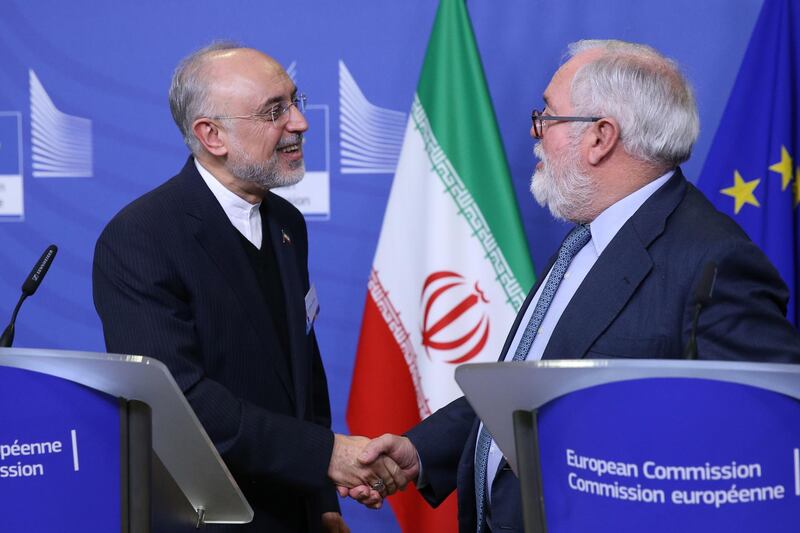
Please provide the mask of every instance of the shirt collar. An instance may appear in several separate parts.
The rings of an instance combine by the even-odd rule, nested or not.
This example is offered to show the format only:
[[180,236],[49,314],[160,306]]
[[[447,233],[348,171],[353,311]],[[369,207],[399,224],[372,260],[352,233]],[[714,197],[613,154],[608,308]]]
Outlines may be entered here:
[[203,167],[195,157],[194,162],[199,173],[215,197],[222,207],[229,219],[242,219],[247,220],[258,212],[261,202],[255,204],[251,204],[228,189],[218,180],[204,167]]
[[598,257],[624,224],[656,190],[660,188],[674,173],[673,169],[613,204],[607,208],[590,223],[591,242],[595,248]]

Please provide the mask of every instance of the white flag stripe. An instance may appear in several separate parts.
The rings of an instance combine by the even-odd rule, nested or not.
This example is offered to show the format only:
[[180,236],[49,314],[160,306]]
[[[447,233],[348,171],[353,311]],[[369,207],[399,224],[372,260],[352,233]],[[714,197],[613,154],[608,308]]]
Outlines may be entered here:
[[[515,316],[515,303],[523,301],[524,294],[513,276],[498,276],[497,265],[506,263],[487,254],[487,245],[500,252],[488,231],[479,232],[472,226],[483,217],[444,153],[431,147],[436,145],[430,130],[420,126],[424,113],[419,100],[415,100],[391,192],[375,260],[375,269],[417,355],[416,367],[420,376],[422,393],[431,411],[437,410],[462,394],[453,377],[456,364],[451,363],[480,344],[488,322],[488,337],[480,353],[467,362],[493,361],[498,358],[508,330]],[[441,286],[439,291],[423,295],[423,287],[429,275],[450,272],[460,276]],[[431,341],[441,341],[438,346],[448,346],[464,340],[459,349],[438,349],[430,346]],[[426,329],[434,334],[426,347],[423,336]],[[436,299],[423,301],[423,296]]]

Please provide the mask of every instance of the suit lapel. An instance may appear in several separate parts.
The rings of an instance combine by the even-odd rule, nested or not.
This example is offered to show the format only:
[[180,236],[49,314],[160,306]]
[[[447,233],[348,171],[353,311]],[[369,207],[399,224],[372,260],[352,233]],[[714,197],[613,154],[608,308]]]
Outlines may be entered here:
[[652,267],[652,262],[647,251],[636,238],[631,227],[626,223],[598,259],[562,314],[543,355],[542,359],[563,358],[569,359],[583,357],[594,342],[617,316],[633,293]]
[[[296,394],[296,407],[298,416],[302,417],[305,410],[305,395],[310,378],[310,361],[308,357],[308,336],[305,329],[306,318],[304,285],[300,276],[301,269],[297,263],[295,244],[296,237],[292,235],[289,229],[282,227],[274,215],[275,210],[269,204],[267,220],[261,223],[267,223],[284,290],[292,372]],[[264,201],[272,202],[272,194],[268,194]]]
[[653,265],[648,248],[655,239],[662,234],[667,220],[685,194],[688,184],[678,168],[672,177],[644,203],[630,219],[625,223],[600,256],[565,309],[543,354],[543,359],[566,358],[584,358],[589,349],[621,312],[632,295],[651,270]]
[[264,356],[269,358],[289,397],[294,398],[294,388],[291,382],[290,372],[285,357],[269,355],[278,348],[277,337],[268,308],[264,300],[254,272],[242,247],[237,230],[233,227],[216,199],[203,181],[191,158],[180,174],[182,179],[181,183],[186,203],[186,214],[194,235],[200,245],[219,269],[223,278],[234,292],[264,347]]

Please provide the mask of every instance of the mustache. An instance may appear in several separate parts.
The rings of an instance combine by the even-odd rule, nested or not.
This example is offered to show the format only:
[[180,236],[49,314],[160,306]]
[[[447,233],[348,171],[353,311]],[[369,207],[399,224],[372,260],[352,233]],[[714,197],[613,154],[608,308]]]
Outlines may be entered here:
[[298,144],[302,145],[304,137],[302,133],[294,133],[296,134],[291,134],[281,139],[279,143],[276,147],[276,149],[281,149],[290,146]]
[[534,145],[533,149],[533,153],[541,162],[545,162],[545,158],[544,151],[540,140]]

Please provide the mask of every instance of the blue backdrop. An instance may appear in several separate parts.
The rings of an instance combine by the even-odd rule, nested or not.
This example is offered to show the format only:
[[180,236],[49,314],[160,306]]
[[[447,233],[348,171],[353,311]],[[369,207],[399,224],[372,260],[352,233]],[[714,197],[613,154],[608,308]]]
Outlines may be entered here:
[[[341,135],[342,124],[356,123],[359,113],[373,112],[389,131],[409,111],[437,4],[434,0],[310,2],[228,1],[42,1],[1,0],[0,19],[0,320],[7,321],[24,277],[47,244],[56,243],[61,249],[43,287],[20,313],[15,346],[103,351],[102,331],[91,298],[91,261],[95,241],[105,223],[124,205],[179,171],[187,153],[169,113],[166,95],[172,71],[180,58],[215,38],[231,38],[268,52],[284,64],[314,106],[309,112],[308,166],[318,177],[312,197],[329,186],[329,203],[312,198],[309,219],[311,272],[323,307],[316,325],[330,384],[335,430],[346,431],[344,416],[367,281],[392,178],[385,162],[397,156],[391,141],[379,160],[352,162],[342,148],[370,140],[365,134]],[[693,157],[683,170],[696,180],[728,98],[762,2],[758,0],[674,0],[665,3],[630,0],[472,0],[468,4],[508,158],[533,260],[538,272],[566,231],[532,200],[527,187],[534,163],[529,133],[531,108],[540,106],[542,91],[560,62],[567,43],[582,38],[618,38],[649,43],[679,61],[695,86],[703,128]],[[348,504],[343,511],[355,531],[397,530],[389,510],[371,513]]]

